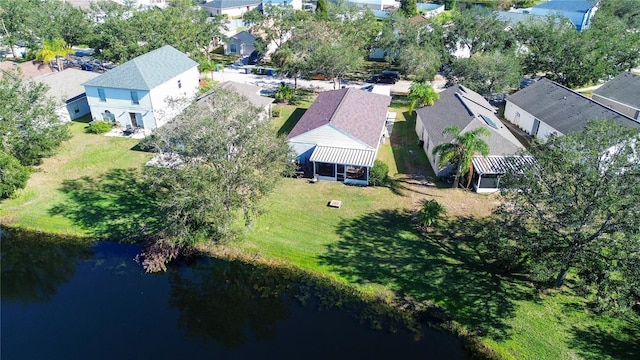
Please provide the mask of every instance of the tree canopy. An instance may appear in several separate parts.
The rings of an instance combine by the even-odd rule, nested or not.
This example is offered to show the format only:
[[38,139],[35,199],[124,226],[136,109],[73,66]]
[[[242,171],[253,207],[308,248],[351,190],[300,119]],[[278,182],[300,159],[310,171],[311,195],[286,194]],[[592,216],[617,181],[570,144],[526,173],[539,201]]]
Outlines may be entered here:
[[511,53],[502,53],[494,52],[477,53],[468,58],[463,58],[454,60],[445,75],[449,84],[459,83],[485,96],[487,96],[497,93],[509,92],[514,89],[518,88],[521,79],[520,66],[517,58]]
[[163,166],[147,167],[144,175],[157,195],[157,206],[166,217],[165,232],[161,240],[178,249],[187,249],[204,240],[223,241],[232,236],[232,225],[241,214],[248,224],[258,209],[260,199],[271,190],[290,164],[290,148],[283,138],[276,136],[269,123],[261,118],[260,110],[247,104],[246,99],[234,92],[217,89],[204,99],[190,106],[174,120],[156,131],[145,143],[157,151],[161,158],[171,160]]
[[2,72],[0,78],[0,150],[18,159],[23,166],[30,166],[39,164],[42,158],[52,155],[56,149],[62,142],[70,137],[68,127],[63,124],[55,112],[55,103],[46,95],[47,87],[43,84],[30,81],[22,81],[19,74],[15,72]]
[[640,212],[640,134],[639,129],[630,129],[609,121],[592,121],[583,131],[550,138],[546,144],[533,143],[528,152],[537,159],[537,165],[508,173],[501,183],[505,204],[500,212],[508,226],[520,224],[528,231],[513,235],[515,246],[521,249],[535,278],[562,286],[568,274],[572,275],[582,293],[591,299],[593,294],[601,308],[627,308],[634,304],[640,294],[640,228],[637,223]]
[[96,48],[96,55],[106,60],[117,62],[123,62],[168,44],[183,52],[195,57],[207,50],[214,38],[223,38],[221,31],[223,26],[223,21],[222,17],[209,18],[208,13],[199,7],[194,7],[190,1],[174,1],[165,9],[156,8],[144,11],[136,11],[132,13],[121,12],[116,8],[108,15],[103,23],[96,26],[94,36],[90,43],[91,47]]

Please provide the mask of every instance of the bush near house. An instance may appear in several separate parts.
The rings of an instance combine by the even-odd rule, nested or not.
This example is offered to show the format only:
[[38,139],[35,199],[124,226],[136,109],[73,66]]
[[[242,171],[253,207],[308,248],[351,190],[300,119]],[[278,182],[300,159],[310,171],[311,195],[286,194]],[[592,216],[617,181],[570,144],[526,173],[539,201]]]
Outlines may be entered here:
[[105,121],[101,120],[96,120],[91,123],[87,128],[87,132],[95,134],[103,134],[108,132],[113,128],[113,124],[110,122]]
[[388,179],[389,168],[387,164],[379,160],[375,160],[374,165],[371,170],[370,178],[368,183],[373,186],[382,186],[386,184]]

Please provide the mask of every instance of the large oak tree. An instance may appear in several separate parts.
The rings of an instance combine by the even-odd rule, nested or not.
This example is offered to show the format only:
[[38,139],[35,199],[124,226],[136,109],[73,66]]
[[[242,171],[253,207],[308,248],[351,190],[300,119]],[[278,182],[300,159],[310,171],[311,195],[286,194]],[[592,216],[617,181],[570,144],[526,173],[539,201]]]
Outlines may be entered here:
[[640,168],[640,130],[623,127],[614,122],[593,121],[582,131],[554,137],[544,144],[535,143],[528,150],[537,160],[537,165],[508,173],[501,183],[505,204],[501,211],[507,223],[524,227],[527,231],[512,235],[515,245],[521,249],[536,279],[554,281],[557,286],[563,285],[568,275],[572,275],[585,295],[595,291],[596,300],[602,308],[617,307],[624,308],[632,305],[640,294]]
[[221,241],[228,239],[232,234],[232,225],[241,217],[248,224],[258,210],[259,200],[273,188],[280,177],[290,167],[290,148],[284,139],[276,136],[271,126],[258,109],[247,104],[246,98],[228,90],[216,89],[204,99],[190,106],[174,120],[156,131],[153,136],[146,141],[146,145],[154,149],[165,162],[160,166],[145,168],[145,176],[157,196],[157,206],[165,218],[165,235],[160,240],[175,248],[184,249],[206,240]]

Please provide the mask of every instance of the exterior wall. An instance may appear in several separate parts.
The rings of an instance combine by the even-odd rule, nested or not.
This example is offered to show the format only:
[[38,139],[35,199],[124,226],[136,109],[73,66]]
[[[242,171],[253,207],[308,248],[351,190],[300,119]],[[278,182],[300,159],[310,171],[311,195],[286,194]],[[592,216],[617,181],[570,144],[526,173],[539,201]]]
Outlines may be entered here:
[[[152,106],[154,110],[156,119],[156,127],[161,127],[176,116],[194,100],[199,82],[199,73],[196,66],[193,68],[175,77],[151,90],[150,94]],[[180,81],[181,87],[177,86]]]
[[63,108],[66,113],[66,117],[70,120],[74,120],[83,116],[91,112],[86,96],[81,98],[67,104]]
[[606,98],[596,94],[592,94],[592,99],[602,104],[610,107],[617,111],[634,119],[640,120],[640,109]]
[[138,105],[133,104],[131,98],[130,90],[125,89],[103,88],[105,93],[106,101],[101,101],[98,94],[98,87],[89,86],[85,86],[89,106],[91,110],[93,120],[104,120],[105,110],[114,116],[116,123],[120,126],[125,127],[128,125],[132,126],[129,113],[139,114],[138,119],[138,125],[147,129],[152,129],[156,127],[156,122],[151,101],[150,95],[148,91],[137,91],[139,101]]
[[243,14],[256,8],[258,5],[252,5],[248,6],[243,6],[231,8],[219,9],[211,8],[207,7],[203,8],[212,16],[221,15],[225,15],[228,17],[239,17],[243,15]]
[[[105,93],[106,101],[101,101],[98,92],[98,87],[90,86],[85,86],[88,103],[94,120],[104,120],[105,110],[112,114],[118,124],[123,127],[133,126],[130,113],[136,114],[137,126],[151,130],[161,126],[174,117],[188,105],[194,97],[197,90],[199,74],[196,66],[150,91],[137,90],[139,104],[133,104],[131,97],[131,91],[127,89],[103,88]],[[181,88],[178,88],[178,79],[181,83]],[[171,99],[179,100],[174,103]]]
[[540,141],[545,142],[549,137],[550,136],[554,134],[557,135],[562,135],[562,133],[561,133],[554,128],[547,124],[543,122],[541,122],[536,136]]
[[452,166],[447,165],[441,168],[438,167],[437,164],[439,157],[432,154],[433,148],[437,145],[434,144],[426,130],[424,129],[422,121],[418,115],[416,122],[416,128],[415,126],[416,133],[420,141],[423,141],[423,145],[422,147],[436,176],[446,176],[450,174],[452,170]]
[[[542,142],[546,141],[549,136],[553,134],[562,135],[558,130],[534,117],[534,116],[517,106],[507,100],[506,102],[504,115],[507,120],[529,134],[542,141]],[[536,120],[540,121],[536,134],[532,133]]]
[[[243,56],[249,56],[255,49],[255,48],[254,44],[243,43],[239,41],[234,39],[230,39],[230,43],[224,45],[225,54],[228,55],[233,54]],[[231,45],[235,44],[237,52],[232,52]]]
[[268,5],[276,6],[277,5],[288,5],[292,7],[293,9],[298,10],[302,10],[302,0],[265,0],[262,2],[263,6]]
[[527,133],[531,135],[531,133],[535,119],[535,117],[514,104],[507,100],[505,107],[504,117],[510,122]]

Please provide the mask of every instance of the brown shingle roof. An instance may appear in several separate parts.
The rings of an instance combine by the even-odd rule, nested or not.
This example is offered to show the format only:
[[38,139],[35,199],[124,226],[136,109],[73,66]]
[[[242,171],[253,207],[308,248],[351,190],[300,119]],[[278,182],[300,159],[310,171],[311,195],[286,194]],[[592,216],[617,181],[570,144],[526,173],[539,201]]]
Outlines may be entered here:
[[322,92],[288,135],[289,139],[327,124],[361,141],[372,148],[377,148],[382,127],[386,120],[386,113],[392,97],[372,93],[353,88],[344,88],[344,89]]
[[2,61],[0,64],[0,69],[8,71],[19,70],[21,71],[21,76],[23,80],[31,79],[38,76],[55,72],[48,64],[44,64],[40,62],[34,61],[29,61],[21,63],[17,63],[9,61]]

